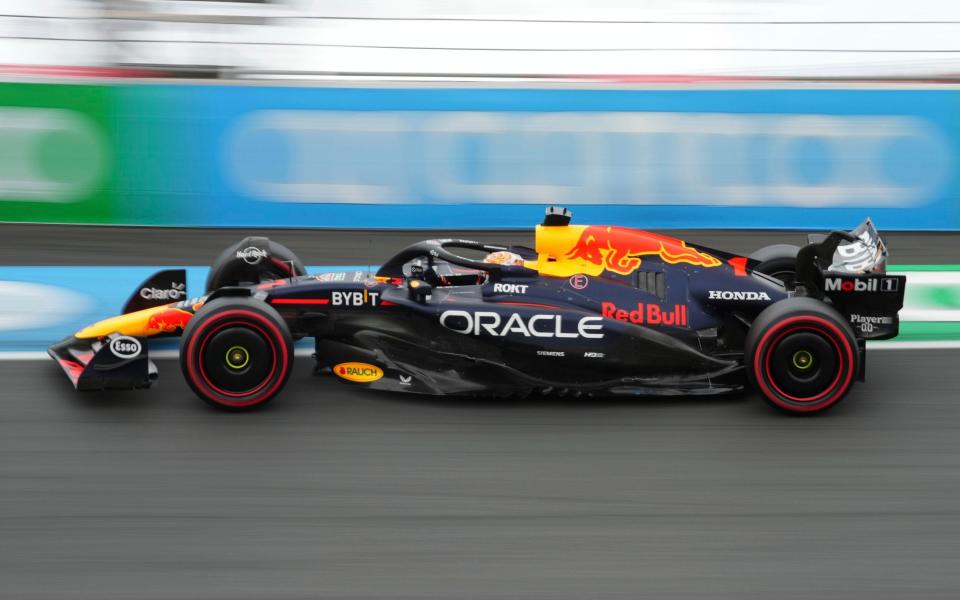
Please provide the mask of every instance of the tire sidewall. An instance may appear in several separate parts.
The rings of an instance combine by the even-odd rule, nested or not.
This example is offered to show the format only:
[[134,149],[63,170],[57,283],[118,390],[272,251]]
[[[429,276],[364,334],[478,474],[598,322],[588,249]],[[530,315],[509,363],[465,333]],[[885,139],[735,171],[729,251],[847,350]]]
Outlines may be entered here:
[[[287,325],[274,309],[260,301],[249,298],[218,298],[207,304],[190,320],[181,338],[180,351],[181,368],[187,382],[196,394],[207,403],[218,408],[235,411],[250,410],[262,406],[274,398],[284,386],[292,368],[293,358],[293,341]],[[275,363],[263,385],[257,388],[256,392],[247,396],[237,396],[221,392],[204,374],[202,366],[204,341],[217,332],[217,326],[225,323],[250,324],[268,343]]]
[[[302,262],[287,246],[265,238],[252,238],[248,237],[226,248],[213,263],[208,274],[205,286],[207,294],[222,287],[241,285],[245,282],[255,284],[268,281],[307,274]],[[249,265],[237,258],[237,252],[243,248],[254,244],[253,239],[264,239],[270,257],[256,265]],[[274,260],[282,263],[283,268],[278,267]]]
[[796,274],[796,262],[795,258],[783,257],[779,257],[763,261],[753,270],[767,275],[774,276],[774,274],[786,271]]
[[794,245],[782,244],[777,244],[762,248],[753,253],[748,258],[759,261],[759,263],[753,270],[760,273],[780,279],[774,274],[786,272],[790,272],[796,275],[796,258],[800,248]]
[[[846,396],[856,379],[861,359],[855,335],[850,326],[836,310],[820,301],[809,298],[794,297],[778,302],[764,310],[753,323],[748,333],[745,345],[744,361],[750,381],[769,404],[781,410],[796,414],[811,414],[823,411],[835,405]],[[839,371],[834,383],[823,396],[809,401],[794,400],[773,382],[769,369],[769,356],[780,339],[789,332],[811,330],[824,337],[835,347],[840,364]]]

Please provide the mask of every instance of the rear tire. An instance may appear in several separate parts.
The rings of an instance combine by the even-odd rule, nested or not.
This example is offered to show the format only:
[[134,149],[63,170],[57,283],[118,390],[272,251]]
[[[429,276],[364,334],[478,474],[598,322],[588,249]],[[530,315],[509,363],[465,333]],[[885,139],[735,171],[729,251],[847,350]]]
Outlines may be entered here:
[[794,290],[796,279],[796,258],[800,248],[796,246],[787,244],[777,244],[764,247],[756,251],[748,257],[761,262],[754,270],[779,280],[790,290]]
[[744,358],[749,379],[769,404],[781,410],[798,414],[808,414],[823,411],[838,403],[850,390],[858,372],[860,359],[858,346],[853,331],[840,314],[820,301],[803,297],[793,297],[776,303],[765,309],[753,323],[746,338]]
[[275,310],[262,302],[249,298],[228,297],[214,300],[207,304],[190,320],[181,338],[180,353],[181,369],[189,385],[199,397],[209,404],[218,408],[235,411],[257,408],[272,400],[285,384],[291,371],[293,360],[293,342],[287,325]]

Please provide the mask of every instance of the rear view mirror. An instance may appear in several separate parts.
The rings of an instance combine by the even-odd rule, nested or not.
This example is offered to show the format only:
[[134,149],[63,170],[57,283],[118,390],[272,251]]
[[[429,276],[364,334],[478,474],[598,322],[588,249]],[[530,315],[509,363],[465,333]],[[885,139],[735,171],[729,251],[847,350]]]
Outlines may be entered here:
[[411,298],[419,302],[422,302],[432,294],[433,286],[426,282],[420,279],[410,279],[407,284],[408,290]]

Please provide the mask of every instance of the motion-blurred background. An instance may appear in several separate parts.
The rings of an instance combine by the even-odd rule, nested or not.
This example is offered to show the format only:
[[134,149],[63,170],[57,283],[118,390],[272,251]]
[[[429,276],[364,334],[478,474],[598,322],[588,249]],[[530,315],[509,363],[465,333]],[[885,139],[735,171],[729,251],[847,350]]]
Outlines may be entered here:
[[714,0],[558,2],[537,1],[141,0],[4,0],[0,19],[0,220],[186,226],[437,227],[528,227],[535,204],[584,205],[577,218],[651,227],[850,228],[869,213],[883,229],[948,229],[958,228],[958,93],[951,83],[960,72],[960,5],[946,0],[912,2]]
[[[955,598],[960,587],[960,435],[955,373],[960,334],[960,2],[949,0],[243,0],[0,0],[0,598],[304,600],[317,598],[692,599]],[[674,229],[687,239],[745,254],[770,243],[804,243],[803,231],[852,228],[871,215],[891,248],[890,269],[909,277],[899,339],[869,345],[866,381],[823,419],[786,419],[755,398],[451,400],[364,394],[311,374],[310,359],[301,359],[282,398],[267,411],[231,416],[208,410],[188,390],[173,360],[160,359],[161,382],[151,391],[77,394],[42,349],[88,323],[116,313],[132,290],[160,265],[188,266],[188,294],[201,293],[207,265],[228,245],[249,234],[264,234],[292,248],[312,269],[375,265],[415,239],[452,236],[526,244],[547,203],[570,206],[576,222]]]

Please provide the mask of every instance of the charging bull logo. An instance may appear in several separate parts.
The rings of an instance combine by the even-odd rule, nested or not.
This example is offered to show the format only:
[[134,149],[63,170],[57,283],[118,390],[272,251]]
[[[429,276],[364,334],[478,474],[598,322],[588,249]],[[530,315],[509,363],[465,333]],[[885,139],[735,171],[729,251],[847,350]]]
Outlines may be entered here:
[[671,264],[682,263],[707,267],[715,267],[720,265],[721,261],[708,254],[687,246],[683,241],[677,239],[646,232],[611,226],[586,226],[573,248],[566,253],[565,258],[571,260],[579,260],[596,266],[585,268],[584,273],[596,276],[607,270],[623,275],[630,274],[640,266],[642,255],[657,255],[664,261]]
[[146,325],[146,333],[150,334],[163,333],[172,333],[179,329],[183,329],[192,316],[191,313],[175,308],[165,308],[149,316]]

